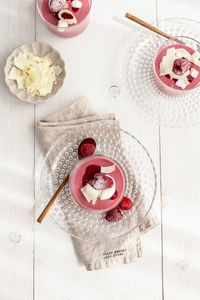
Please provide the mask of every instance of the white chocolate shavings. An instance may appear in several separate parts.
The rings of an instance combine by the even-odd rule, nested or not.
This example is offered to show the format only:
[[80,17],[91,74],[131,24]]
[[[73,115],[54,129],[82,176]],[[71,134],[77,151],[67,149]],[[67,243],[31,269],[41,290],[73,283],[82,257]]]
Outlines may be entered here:
[[58,66],[53,66],[52,61],[49,54],[43,57],[35,56],[31,53],[25,53],[19,52],[17,56],[13,59],[13,66],[10,71],[9,75],[9,79],[17,81],[18,90],[23,90],[32,96],[45,96],[51,93],[53,87],[57,82],[56,76],[62,73],[62,69]]
[[194,78],[196,78],[197,77],[199,73],[196,69],[192,68],[191,69],[190,75]]
[[180,78],[176,81],[175,85],[182,88],[183,89],[185,89],[190,83],[187,78],[187,77],[190,73],[189,69],[185,74],[181,75]]
[[93,186],[88,183],[83,187],[80,189],[82,193],[86,199],[88,203],[93,203],[91,204],[95,205],[98,199],[103,200],[107,200],[111,198],[115,192],[116,185],[114,180],[111,176],[107,175],[108,176],[113,179],[113,183],[112,187],[99,189],[94,188]]
[[176,50],[175,48],[175,59],[181,58],[183,57],[189,60],[190,62],[192,58],[191,59],[191,54],[185,49],[181,48],[177,48]]
[[[106,200],[111,198],[115,192],[116,185],[114,180],[113,179],[113,184],[112,187],[103,189],[101,192],[100,196],[99,196],[101,200]],[[110,178],[114,179],[112,177]]]
[[71,4],[73,8],[79,8],[80,9],[83,5],[81,1],[79,0],[73,0]]
[[198,51],[197,51],[193,53],[192,56],[192,61],[195,65],[200,66],[200,59],[199,61],[200,57],[200,52]]
[[107,174],[114,172],[115,170],[115,165],[110,165],[112,166],[106,166],[108,167],[101,166],[101,171],[99,172],[104,173],[109,173]]
[[188,75],[190,75],[194,78],[196,78],[197,77],[199,73],[196,69],[192,68],[193,69],[189,70],[184,74],[176,74],[173,70],[174,61],[179,58],[185,58],[187,59],[195,65],[200,67],[200,52],[198,51],[195,52],[191,55],[186,49],[180,48],[170,47],[172,48],[167,49],[166,55],[164,55],[160,64],[160,74],[161,76],[170,75],[171,78],[177,80],[175,84],[183,89],[185,89],[190,83],[187,78]]
[[67,28],[69,26],[67,21],[62,19],[60,21],[59,19],[57,26],[61,28]]
[[[65,10],[61,10],[58,14],[59,19],[61,20],[65,20],[69,25],[76,24],[77,22],[77,20],[75,16],[70,10],[66,9]],[[69,15],[73,17],[68,19],[63,17],[64,14],[69,14]]]
[[160,65],[160,75],[167,75],[167,74],[171,75],[171,72],[173,68],[174,60],[176,59],[175,56],[175,48],[174,47],[167,49],[167,51],[165,57],[164,55],[162,61]]
[[93,205],[95,205],[100,193],[101,193],[101,190],[98,190],[93,187],[88,183],[83,187],[82,186],[81,191],[89,204],[91,201]]

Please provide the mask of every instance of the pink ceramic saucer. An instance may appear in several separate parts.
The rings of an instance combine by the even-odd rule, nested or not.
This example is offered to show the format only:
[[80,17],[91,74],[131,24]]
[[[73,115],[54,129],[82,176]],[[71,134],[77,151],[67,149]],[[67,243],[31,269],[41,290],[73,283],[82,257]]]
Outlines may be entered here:
[[[115,161],[105,156],[98,155],[94,155],[83,159],[76,165],[70,176],[70,180],[69,183],[70,191],[74,200],[82,207],[88,210],[97,212],[102,213],[110,210],[117,206],[121,201],[124,195],[125,190],[126,186],[126,182],[125,175],[120,165]],[[97,200],[96,204],[88,203],[80,190],[82,187],[82,180],[84,175],[86,171],[86,168],[92,165],[100,166],[109,166],[115,164],[115,171],[109,175],[111,175],[115,181],[116,185],[117,195],[115,199],[111,200]]]

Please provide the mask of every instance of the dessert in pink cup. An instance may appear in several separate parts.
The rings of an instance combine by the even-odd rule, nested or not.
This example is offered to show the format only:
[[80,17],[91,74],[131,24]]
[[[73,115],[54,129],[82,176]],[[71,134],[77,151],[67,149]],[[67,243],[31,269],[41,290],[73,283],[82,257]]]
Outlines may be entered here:
[[199,86],[200,82],[200,54],[199,50],[200,44],[194,40],[190,38],[184,37],[178,37],[171,40],[168,40],[161,46],[156,54],[154,61],[154,70],[157,80],[161,87],[165,88],[165,91],[173,90],[177,92],[185,91],[190,90]]
[[121,167],[117,162],[112,159],[102,155],[93,155],[80,160],[80,161],[72,172],[70,178],[69,184],[71,193],[74,199],[79,205],[88,210],[102,213],[110,210],[117,206],[121,201],[124,195],[126,186],[126,182],[124,173]]
[[77,35],[81,33],[87,26],[89,22],[89,15],[91,8],[92,0],[38,0],[37,5],[38,11],[42,19],[48,28],[57,35],[64,37],[72,37]]

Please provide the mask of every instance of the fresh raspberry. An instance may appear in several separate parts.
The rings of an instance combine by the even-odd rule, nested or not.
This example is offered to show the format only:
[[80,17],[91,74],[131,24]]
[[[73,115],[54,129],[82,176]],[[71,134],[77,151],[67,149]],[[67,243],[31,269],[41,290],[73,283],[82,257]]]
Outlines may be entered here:
[[82,144],[86,144],[84,143],[89,144],[93,144],[96,148],[96,143],[94,139],[92,138],[86,138],[80,143]]
[[92,155],[95,152],[96,148],[96,143],[94,139],[90,138],[87,138],[83,140],[80,144],[78,150],[78,155],[79,159],[83,158],[84,157]]
[[95,173],[94,178],[91,183],[94,188],[98,190],[101,190],[106,188],[106,183],[102,175],[100,174],[96,174]]
[[117,222],[121,220],[123,216],[123,215],[119,207],[117,207],[115,208],[110,211],[106,213],[105,219],[109,222]]
[[119,208],[123,210],[127,210],[131,209],[133,205],[133,201],[127,197],[123,197],[123,198],[119,205]]
[[190,75],[188,75],[187,78],[190,83],[195,79]]
[[86,171],[82,179],[82,186],[85,186],[89,181],[93,179],[95,174],[100,172],[100,166],[95,165],[91,165],[87,167],[86,170]]
[[91,155],[95,152],[96,148],[94,145],[90,144],[82,144],[80,147],[80,153],[82,157],[87,157]]
[[[112,187],[114,183],[112,178],[111,177],[101,173],[98,173],[94,175],[94,180],[95,180],[93,184],[95,188],[95,184],[97,187],[97,189],[111,188]],[[97,183],[99,182],[100,184]]]
[[178,74],[176,75],[181,75],[185,73],[187,71],[191,69],[192,65],[190,61],[186,58],[182,58],[184,57],[180,58],[177,58],[174,62],[173,69],[174,73]]
[[63,12],[61,15],[62,18],[68,20],[68,19],[72,19],[75,17],[71,14],[66,12]]
[[106,188],[111,188],[112,187],[114,183],[112,178],[108,176],[104,176],[106,177],[104,178],[106,183]]
[[58,13],[54,13],[55,18],[59,21],[60,19],[58,15]]
[[111,196],[110,200],[115,200],[117,198],[118,194],[117,190],[116,190],[112,197]]
[[76,13],[79,9],[79,8],[72,7],[72,11]]
[[50,0],[48,5],[49,7],[50,12],[55,13],[56,13],[62,10],[67,9],[68,5],[66,0]]

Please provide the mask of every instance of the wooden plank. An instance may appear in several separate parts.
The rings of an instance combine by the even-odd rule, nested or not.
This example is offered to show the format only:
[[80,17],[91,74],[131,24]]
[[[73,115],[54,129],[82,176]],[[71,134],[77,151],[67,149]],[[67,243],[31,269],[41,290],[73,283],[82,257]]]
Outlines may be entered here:
[[[200,180],[199,165],[199,155],[200,147],[199,134],[200,126],[192,126],[188,128],[162,128],[161,131],[162,183],[163,189],[162,193],[163,203],[163,250],[164,262],[163,266],[164,270],[164,300],[179,299],[185,300],[190,299],[195,300],[199,299],[200,291],[199,283],[200,273],[200,265],[198,249],[200,245],[199,222],[199,218],[200,206],[198,201],[200,193],[199,180]],[[200,6],[199,1],[195,0],[191,2],[184,1],[175,1],[169,0],[166,6],[162,0],[158,0],[158,18],[179,17],[194,19],[199,20],[199,12]]]
[[12,50],[22,43],[34,40],[34,30],[35,26],[34,15],[34,3],[30,0],[23,1],[19,0],[12,1],[3,0],[1,2],[0,17],[1,37],[0,58],[1,74],[0,87],[1,91],[0,96],[0,109],[1,113],[0,120],[0,178],[1,182],[0,195],[0,282],[0,299],[5,300],[33,300],[33,294],[33,206],[34,202],[33,191],[34,146],[33,121],[34,123],[34,106],[27,104],[23,104],[10,94],[5,84],[3,70],[6,59]]
[[[155,20],[156,16],[155,1],[149,7],[149,0],[120,2],[95,0],[94,3],[92,20],[87,30],[79,36],[72,39],[61,39],[56,37],[44,27],[37,17],[37,39],[45,41],[57,48],[66,62],[68,76],[61,91],[47,104],[43,104],[36,107],[36,119],[38,120],[50,113],[55,112],[80,97],[87,96],[99,107],[99,111],[106,110],[114,111],[120,119],[122,128],[129,131],[139,138],[149,151],[155,163],[158,175],[159,175],[159,150],[158,127],[132,112],[117,100],[112,101],[109,91],[111,85],[115,83],[112,72],[115,66],[116,58],[119,48],[131,30],[111,20],[113,15],[123,16],[127,9],[141,17],[145,17],[147,21]],[[47,299],[52,300],[77,300],[81,299],[96,300],[108,299],[119,300],[131,299],[144,300],[162,300],[161,271],[161,250],[160,227],[142,237],[143,257],[133,264],[113,267],[114,268],[93,272],[86,272],[77,255],[69,236],[55,225],[51,220],[47,219],[42,225],[37,226],[36,235],[35,296],[37,300]],[[159,217],[160,212],[159,199],[159,189],[154,207]],[[35,150],[39,153],[38,146]]]
[[200,205],[199,203],[200,191],[199,182],[200,178],[199,171],[199,157],[200,145],[199,134],[200,126],[184,129],[162,129],[162,175],[163,197],[163,227],[164,255],[164,285],[165,299],[168,300],[176,298],[185,300],[189,298],[195,300],[199,299],[200,289],[199,285],[200,271],[200,265],[198,249],[200,245],[199,222]]

